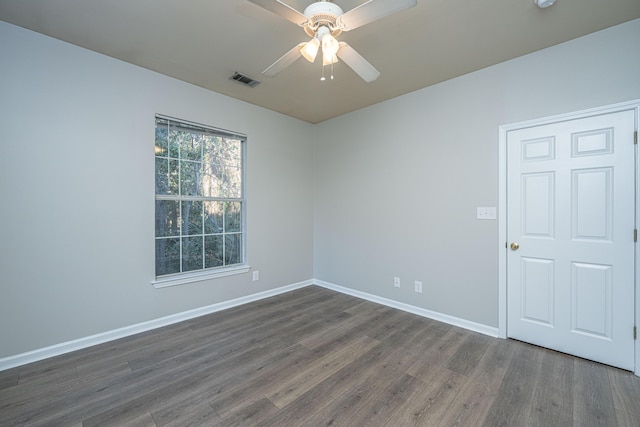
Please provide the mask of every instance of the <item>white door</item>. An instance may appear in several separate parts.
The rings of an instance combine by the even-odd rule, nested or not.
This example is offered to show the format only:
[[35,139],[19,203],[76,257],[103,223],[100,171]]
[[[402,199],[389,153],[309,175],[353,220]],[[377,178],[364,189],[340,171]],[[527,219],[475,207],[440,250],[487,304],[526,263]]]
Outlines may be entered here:
[[635,180],[634,112],[629,110],[510,131],[507,135],[507,302],[507,332],[510,337],[629,370],[634,370],[634,276]]

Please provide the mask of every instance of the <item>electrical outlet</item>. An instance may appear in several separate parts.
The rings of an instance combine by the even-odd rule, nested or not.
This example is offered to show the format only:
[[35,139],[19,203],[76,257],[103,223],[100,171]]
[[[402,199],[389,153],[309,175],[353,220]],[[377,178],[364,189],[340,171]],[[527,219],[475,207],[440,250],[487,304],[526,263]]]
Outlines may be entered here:
[[400,286],[400,278],[398,277],[394,277],[394,287],[399,288]]
[[253,271],[253,275],[252,280],[254,281],[258,281],[259,279],[259,271],[255,270],[257,271]]
[[420,293],[422,293],[422,282],[418,281],[415,281],[414,284],[415,288],[415,292]]

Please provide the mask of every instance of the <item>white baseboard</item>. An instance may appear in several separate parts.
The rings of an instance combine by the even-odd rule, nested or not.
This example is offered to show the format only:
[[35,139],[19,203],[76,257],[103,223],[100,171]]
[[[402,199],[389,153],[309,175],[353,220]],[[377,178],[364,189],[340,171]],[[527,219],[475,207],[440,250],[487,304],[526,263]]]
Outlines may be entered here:
[[0,358],[0,371],[12,368],[111,341],[209,314],[302,288],[313,284],[335,291],[435,320],[494,337],[498,337],[498,328],[488,326],[392,300],[316,279],[312,279],[219,303],[179,313],[109,331],[8,357]]
[[498,337],[498,328],[485,325],[448,315],[414,306],[378,296],[348,288],[320,280],[314,279],[313,284],[342,293],[390,307],[452,325],[493,337]]
[[314,281],[309,280],[297,283],[207,306],[132,325],[58,344],[16,355],[0,358],[0,371],[23,365],[85,348],[155,329],[241,305],[284,293],[311,285]]

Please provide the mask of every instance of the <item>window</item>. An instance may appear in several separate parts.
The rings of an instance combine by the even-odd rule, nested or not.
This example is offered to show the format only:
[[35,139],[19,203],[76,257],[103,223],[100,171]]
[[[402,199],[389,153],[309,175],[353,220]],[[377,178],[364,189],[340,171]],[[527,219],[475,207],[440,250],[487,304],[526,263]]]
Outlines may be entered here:
[[201,125],[165,117],[157,116],[155,138],[155,259],[156,279],[155,283],[177,281],[183,283],[219,273],[232,271],[245,266],[244,187],[244,155],[245,137]]

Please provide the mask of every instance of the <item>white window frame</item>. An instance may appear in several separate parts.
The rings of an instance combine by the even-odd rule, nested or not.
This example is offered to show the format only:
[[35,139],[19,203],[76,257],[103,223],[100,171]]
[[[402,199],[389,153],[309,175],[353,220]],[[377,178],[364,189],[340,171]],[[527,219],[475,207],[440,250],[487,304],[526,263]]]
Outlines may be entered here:
[[[174,200],[178,202],[195,200],[208,201],[232,201],[241,203],[241,225],[242,263],[225,266],[214,267],[175,273],[155,277],[150,283],[156,288],[160,288],[196,282],[249,272],[250,267],[247,263],[246,240],[247,242],[246,221],[246,147],[247,139],[246,135],[180,119],[157,114],[155,122],[156,128],[158,120],[171,122],[191,128],[195,131],[202,130],[227,138],[241,139],[241,198],[236,198],[191,196],[181,195],[159,195],[154,191],[154,200]],[[154,247],[158,237],[154,230]],[[154,181],[156,178],[156,168],[154,164]],[[154,271],[156,268],[156,260],[154,254]],[[182,231],[178,237],[182,239]],[[154,162],[157,157],[154,153]]]

